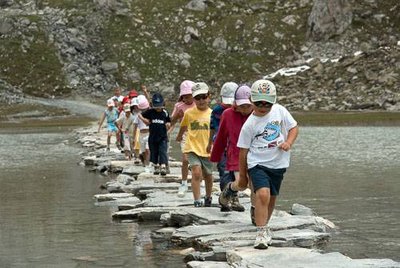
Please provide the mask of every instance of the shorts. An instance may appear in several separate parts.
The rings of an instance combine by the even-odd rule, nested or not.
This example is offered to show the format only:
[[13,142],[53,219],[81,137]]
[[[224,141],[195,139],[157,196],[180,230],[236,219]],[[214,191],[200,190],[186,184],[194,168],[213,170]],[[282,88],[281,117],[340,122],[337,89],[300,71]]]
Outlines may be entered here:
[[140,150],[140,137],[139,139],[140,135],[140,132],[138,128],[137,127],[134,146],[134,150]]
[[189,168],[196,165],[201,167],[204,175],[212,175],[212,171],[213,165],[211,161],[210,161],[208,157],[202,157],[192,152],[188,152],[187,155],[189,164]]
[[286,172],[286,168],[278,169],[272,169],[259,165],[249,169],[248,172],[251,181],[253,185],[254,192],[261,188],[270,188],[270,194],[273,196],[279,195],[280,188],[283,178],[284,173]]
[[140,133],[139,139],[140,147],[140,153],[142,153],[146,151],[147,150],[149,150],[148,137],[149,139],[149,133]]
[[107,129],[109,133],[114,133],[112,132],[116,133],[118,129],[117,128],[113,122],[109,123],[107,123]]

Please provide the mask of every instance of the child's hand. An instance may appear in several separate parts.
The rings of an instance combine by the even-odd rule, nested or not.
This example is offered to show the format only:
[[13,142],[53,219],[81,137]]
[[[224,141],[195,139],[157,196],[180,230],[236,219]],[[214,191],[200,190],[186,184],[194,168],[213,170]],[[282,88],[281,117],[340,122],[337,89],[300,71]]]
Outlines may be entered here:
[[278,147],[281,149],[285,151],[289,151],[291,147],[291,144],[289,142],[285,141],[286,142],[281,143]]
[[212,144],[208,144],[206,150],[207,153],[210,153],[211,152]]
[[182,140],[182,136],[177,136],[176,139],[177,142],[181,142]]

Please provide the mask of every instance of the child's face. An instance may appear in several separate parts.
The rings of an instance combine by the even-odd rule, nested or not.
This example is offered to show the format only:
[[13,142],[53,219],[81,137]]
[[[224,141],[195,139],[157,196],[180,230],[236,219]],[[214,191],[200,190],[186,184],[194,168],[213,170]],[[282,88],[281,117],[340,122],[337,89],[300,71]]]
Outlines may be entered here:
[[192,104],[193,102],[193,96],[190,94],[186,94],[188,95],[184,95],[180,96],[182,97],[182,102],[183,102],[188,105]]
[[243,104],[239,106],[236,106],[236,111],[237,111],[243,115],[245,116],[250,114],[253,110],[253,105],[249,104]]
[[209,100],[210,102],[209,95],[207,94],[200,94],[193,97],[197,108],[200,110],[206,110],[208,108]]
[[274,104],[268,103],[270,102],[260,101],[256,101],[258,102],[253,102],[254,114],[254,115],[259,116],[263,116],[269,113],[273,105]]

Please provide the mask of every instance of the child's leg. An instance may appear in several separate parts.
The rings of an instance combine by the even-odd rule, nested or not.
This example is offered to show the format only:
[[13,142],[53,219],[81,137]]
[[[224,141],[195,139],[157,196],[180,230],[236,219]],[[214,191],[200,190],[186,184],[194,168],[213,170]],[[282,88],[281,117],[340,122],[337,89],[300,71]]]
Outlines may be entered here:
[[188,174],[189,172],[189,164],[187,156],[187,154],[183,153],[182,154],[182,162],[181,171],[182,177],[182,181],[187,181]]
[[206,197],[211,197],[212,190],[213,186],[213,181],[212,174],[208,174],[210,175],[204,175],[205,184],[206,192]]
[[111,131],[108,131],[107,142],[107,148],[109,149],[110,148],[110,144],[112,133]]
[[191,169],[192,177],[191,183],[193,195],[195,201],[201,199],[200,189],[200,185],[202,176],[202,172],[201,167],[200,165],[191,165]]
[[269,213],[269,209],[268,211],[270,200],[270,189],[265,187],[258,189],[256,192],[255,215],[255,219],[257,227],[262,227],[266,225],[267,224],[267,220]]

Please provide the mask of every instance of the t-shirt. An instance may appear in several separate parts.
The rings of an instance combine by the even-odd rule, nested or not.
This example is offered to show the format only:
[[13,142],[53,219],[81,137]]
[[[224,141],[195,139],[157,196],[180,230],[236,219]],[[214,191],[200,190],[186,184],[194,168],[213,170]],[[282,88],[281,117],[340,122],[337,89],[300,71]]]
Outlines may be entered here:
[[210,119],[210,129],[214,130],[215,131],[214,134],[213,139],[214,141],[219,128],[220,122],[220,121],[223,111],[229,107],[227,106],[222,103],[218,104],[217,104],[212,110],[211,116]]
[[109,109],[106,109],[104,112],[106,116],[106,119],[108,124],[113,123],[118,119],[119,112],[118,112],[117,108],[113,107],[114,108],[110,111]]
[[149,126],[144,123],[140,118],[141,117],[137,116],[134,121],[135,124],[137,124],[139,130],[149,129]]
[[168,140],[168,137],[166,124],[170,122],[171,122],[171,120],[168,111],[164,109],[163,108],[161,112],[159,112],[155,109],[149,109],[141,113],[143,117],[150,120],[149,131],[149,142],[158,142],[162,140]]
[[187,134],[186,138],[185,145],[183,152],[186,153],[192,152],[202,157],[209,157],[210,155],[206,150],[208,145],[210,126],[210,118],[212,110],[209,108],[204,111],[199,110],[196,106],[189,109],[185,112],[181,123],[181,127],[187,127]]
[[276,169],[289,167],[290,161],[290,151],[287,152],[277,147],[287,139],[287,135],[289,130],[297,126],[297,123],[287,109],[279,104],[274,104],[269,113],[261,117],[251,114],[242,127],[237,145],[240,148],[245,148],[249,149],[247,160],[248,168],[251,168],[257,165],[261,165],[270,168]]
[[120,116],[116,121],[116,123],[120,124],[123,132],[127,132],[132,133],[133,131],[133,126],[135,118],[135,116],[131,114],[130,115],[128,118],[124,112],[120,114]]
[[181,111],[184,113],[187,110],[194,107],[195,105],[194,101],[193,103],[189,105],[184,103],[184,102],[181,101],[181,102],[176,103],[174,106],[173,112],[172,113],[172,117],[173,117]]

